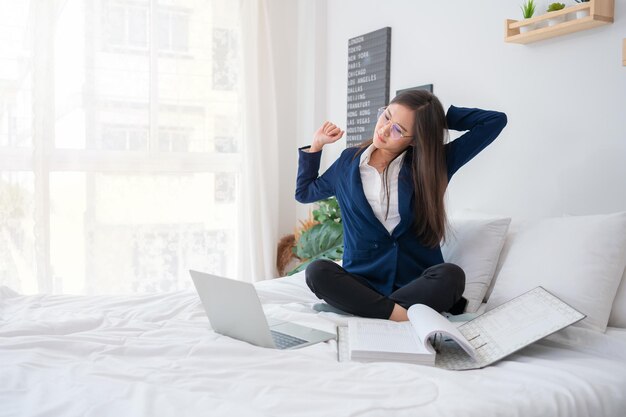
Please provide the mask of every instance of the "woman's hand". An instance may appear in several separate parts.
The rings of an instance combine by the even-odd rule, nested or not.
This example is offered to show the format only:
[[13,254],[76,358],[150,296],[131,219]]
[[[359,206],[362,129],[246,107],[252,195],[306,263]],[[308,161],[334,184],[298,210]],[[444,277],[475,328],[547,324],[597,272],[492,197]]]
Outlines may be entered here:
[[327,121],[315,132],[312,144],[308,152],[318,152],[322,149],[324,145],[335,142],[341,138],[345,132],[338,127],[334,124]]

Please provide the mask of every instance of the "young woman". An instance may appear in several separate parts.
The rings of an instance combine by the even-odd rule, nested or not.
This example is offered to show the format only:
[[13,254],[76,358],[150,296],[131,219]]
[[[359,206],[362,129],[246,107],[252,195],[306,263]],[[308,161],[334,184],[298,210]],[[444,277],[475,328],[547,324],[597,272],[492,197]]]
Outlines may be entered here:
[[[372,140],[359,147],[346,148],[322,176],[318,176],[322,148],[340,139],[345,132],[328,121],[315,132],[312,144],[299,149],[299,164],[295,196],[297,201],[308,204],[335,195],[340,205],[344,232],[343,267],[329,260],[316,260],[308,266],[305,273],[307,284],[316,295],[334,307],[355,315],[399,321],[407,320],[407,308],[416,303],[425,304],[440,312],[448,311],[454,314],[462,313],[468,300],[462,297],[465,284],[465,273],[459,266],[444,262],[439,244],[445,237],[447,223],[444,196],[449,181],[454,173],[493,141],[507,124],[507,116],[500,112],[450,106],[446,114],[437,97],[423,89],[403,93],[395,97],[388,106],[380,109]],[[447,144],[447,129],[469,132]]]

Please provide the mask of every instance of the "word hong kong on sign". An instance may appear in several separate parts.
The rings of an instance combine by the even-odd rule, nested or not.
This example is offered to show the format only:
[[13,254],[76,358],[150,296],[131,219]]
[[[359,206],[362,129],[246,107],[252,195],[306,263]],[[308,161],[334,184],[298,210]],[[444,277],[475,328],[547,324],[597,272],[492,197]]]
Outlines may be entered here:
[[376,123],[377,109],[387,105],[389,100],[390,72],[390,55],[391,27],[387,27],[349,40],[348,49],[348,79],[346,140],[348,147],[356,146],[364,141],[372,138]]

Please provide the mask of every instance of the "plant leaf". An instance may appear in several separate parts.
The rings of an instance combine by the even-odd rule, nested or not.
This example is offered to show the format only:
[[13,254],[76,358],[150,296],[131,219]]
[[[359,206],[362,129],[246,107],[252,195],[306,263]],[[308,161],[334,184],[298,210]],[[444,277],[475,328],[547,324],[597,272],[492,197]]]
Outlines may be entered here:
[[305,261],[287,274],[289,275],[301,271],[312,261],[318,259],[324,259],[337,260],[342,258],[343,254],[343,228],[341,224],[333,221],[328,222],[316,225],[302,234],[296,246],[294,251],[297,256]]

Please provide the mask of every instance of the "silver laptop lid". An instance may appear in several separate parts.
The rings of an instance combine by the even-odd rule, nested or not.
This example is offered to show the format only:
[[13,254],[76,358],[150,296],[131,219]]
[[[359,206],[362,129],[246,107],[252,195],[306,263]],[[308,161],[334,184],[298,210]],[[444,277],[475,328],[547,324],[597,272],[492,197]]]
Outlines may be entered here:
[[212,327],[218,333],[264,347],[274,348],[275,346],[262,306],[255,289],[252,284],[192,270],[190,270],[190,274]]

